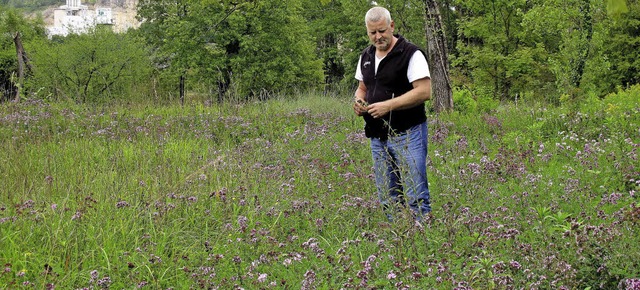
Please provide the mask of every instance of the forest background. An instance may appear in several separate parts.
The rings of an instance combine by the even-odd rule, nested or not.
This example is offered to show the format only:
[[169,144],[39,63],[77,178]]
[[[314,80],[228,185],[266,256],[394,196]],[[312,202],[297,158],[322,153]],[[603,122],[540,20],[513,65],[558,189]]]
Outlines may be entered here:
[[[107,27],[99,27],[87,34],[47,38],[40,10],[60,3],[50,0],[15,1],[4,0],[0,9],[0,88],[4,99],[15,99],[17,88],[23,88],[19,98],[69,99],[79,102],[104,102],[153,98],[154,102],[187,98],[217,102],[227,99],[265,98],[311,90],[334,94],[350,94],[355,84],[353,77],[358,55],[368,43],[362,16],[371,5],[370,1],[294,0],[279,1],[265,0],[239,1],[188,0],[174,1],[139,1],[137,6],[141,27],[121,34],[111,33]],[[454,89],[454,97],[463,110],[469,101],[479,103],[510,100],[539,100],[554,104],[592,97],[600,98],[621,88],[626,88],[639,82],[640,1],[592,1],[588,0],[550,1],[503,0],[487,2],[446,0],[438,2],[448,54],[449,85]],[[426,50],[425,23],[426,0],[389,0],[376,2],[390,9],[396,23],[397,31]],[[14,39],[19,32],[28,61],[24,81],[17,78],[18,63]],[[86,4],[105,4],[95,0]],[[105,1],[117,5],[119,1]]]

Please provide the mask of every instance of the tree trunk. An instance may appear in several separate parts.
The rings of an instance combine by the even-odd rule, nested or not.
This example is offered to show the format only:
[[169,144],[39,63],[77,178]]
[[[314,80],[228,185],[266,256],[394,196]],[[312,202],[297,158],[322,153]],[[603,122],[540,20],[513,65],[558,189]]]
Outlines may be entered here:
[[453,101],[451,84],[449,79],[448,54],[445,32],[441,15],[439,11],[439,6],[436,0],[425,0],[425,25],[426,37],[428,45],[428,60],[430,68],[432,89],[432,99],[434,110],[438,113],[446,110],[449,111],[453,109]]
[[590,50],[589,48],[593,35],[593,22],[591,14],[591,5],[589,0],[583,0],[580,7],[581,17],[581,34],[579,48],[578,52],[579,54],[572,69],[571,80],[574,88],[578,89],[580,86],[586,62],[588,58]]
[[18,63],[18,72],[17,70],[18,79],[16,85],[16,90],[14,98],[14,102],[18,102],[20,99],[21,90],[23,85],[25,73],[25,66],[29,63],[26,61],[26,55],[21,40],[19,31],[18,33],[17,31],[14,37],[14,42],[16,50],[16,54]]
[[185,80],[186,78],[184,73],[180,75],[179,84],[179,91],[181,105],[184,105],[185,95]]

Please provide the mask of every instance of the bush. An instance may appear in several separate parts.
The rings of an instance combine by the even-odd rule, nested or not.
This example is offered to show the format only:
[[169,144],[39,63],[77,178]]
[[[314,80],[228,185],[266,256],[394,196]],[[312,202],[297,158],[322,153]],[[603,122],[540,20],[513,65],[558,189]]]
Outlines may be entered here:
[[473,113],[477,112],[478,104],[474,98],[471,92],[467,89],[461,89],[457,90],[454,90],[453,94],[454,104],[454,110],[463,113]]

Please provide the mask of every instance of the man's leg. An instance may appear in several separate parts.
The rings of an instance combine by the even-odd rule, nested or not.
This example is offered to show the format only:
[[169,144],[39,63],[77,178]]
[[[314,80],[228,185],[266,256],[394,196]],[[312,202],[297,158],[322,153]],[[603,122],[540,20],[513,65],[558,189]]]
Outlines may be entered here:
[[397,206],[403,202],[402,193],[402,188],[399,182],[400,177],[397,163],[392,152],[389,151],[388,145],[388,141],[382,141],[376,138],[371,138],[371,147],[374,166],[374,174],[379,200],[389,219],[392,220],[392,215],[390,215],[396,211]]
[[426,169],[426,164],[428,137],[427,124],[425,123],[415,126],[410,129],[404,134],[390,138],[390,147],[394,149],[392,151],[397,153],[403,179],[402,182],[405,196],[412,211],[416,214],[416,218],[420,220],[422,216],[431,212],[430,195],[428,184]]

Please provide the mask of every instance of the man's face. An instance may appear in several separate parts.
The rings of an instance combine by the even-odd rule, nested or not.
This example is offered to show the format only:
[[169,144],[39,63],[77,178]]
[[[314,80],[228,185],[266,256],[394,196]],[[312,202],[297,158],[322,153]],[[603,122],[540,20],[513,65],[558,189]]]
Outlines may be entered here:
[[375,22],[367,22],[366,24],[369,40],[370,38],[371,43],[375,46],[378,51],[386,52],[390,48],[393,38],[394,22],[388,23],[384,18],[379,21]]

